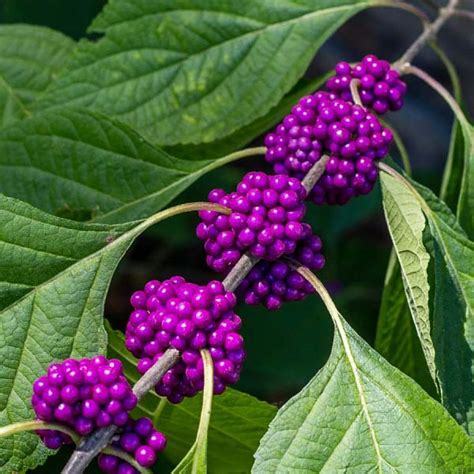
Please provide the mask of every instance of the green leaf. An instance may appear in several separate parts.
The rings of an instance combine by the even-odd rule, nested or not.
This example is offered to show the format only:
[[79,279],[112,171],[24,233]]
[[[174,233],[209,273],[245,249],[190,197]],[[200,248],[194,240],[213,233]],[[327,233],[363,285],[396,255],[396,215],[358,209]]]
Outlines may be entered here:
[[471,472],[473,465],[474,447],[465,433],[448,414],[440,404],[432,399],[412,380],[392,366],[359,337],[338,312],[324,288],[319,284],[317,290],[327,305],[336,327],[332,352],[328,362],[303,390],[284,405],[273,420],[256,453],[252,473],[266,473],[301,472],[312,473],[355,472],[413,472],[420,473],[443,472]]
[[433,319],[433,339],[436,350],[436,361],[443,397],[442,402],[459,423],[463,425],[470,435],[474,437],[474,272],[472,262],[474,262],[474,243],[468,239],[448,207],[429,190],[414,182],[416,189],[427,204],[425,209],[433,242],[431,250],[435,265],[435,285]]
[[[459,124],[458,118],[456,117],[453,124],[449,152],[444,171],[440,194],[440,198],[455,212],[458,208],[458,201],[462,195],[463,173],[465,160],[472,161],[472,150],[470,157],[467,150],[465,151],[464,143],[466,134],[463,129]],[[462,94],[460,80],[455,67],[447,54],[433,41],[430,46],[443,63],[450,77],[454,99],[458,104],[462,104]],[[464,124],[464,128],[468,131],[470,127],[466,124],[466,120],[463,116],[461,120]]]
[[80,44],[67,70],[54,83],[38,107],[52,107],[64,104],[75,104],[93,108],[128,123],[151,141],[163,145],[206,143],[227,136],[265,114],[287,93],[304,73],[317,50],[334,31],[353,15],[376,2],[372,0],[301,0],[297,3],[284,0],[224,2],[217,0],[116,0],[109,3],[91,26],[90,31],[104,33],[104,37],[95,42],[85,41]]
[[390,363],[419,383],[426,391],[432,395],[436,394],[436,390],[428,369],[410,312],[406,297],[399,265],[394,252],[392,252],[383,290],[375,342],[375,349]]
[[[474,431],[474,315],[473,311],[474,291],[474,273],[471,265],[474,260],[474,244],[467,239],[466,235],[447,205],[436,197],[430,190],[412,181],[410,182],[389,168],[383,167],[390,175],[382,175],[383,182],[398,182],[395,188],[400,195],[411,195],[411,205],[424,213],[429,225],[428,229],[431,239],[427,244],[433,260],[434,272],[434,285],[431,289],[434,300],[432,318],[432,339],[434,344],[437,381],[440,388],[442,402],[459,423],[472,435]],[[412,209],[406,207],[411,213],[406,216],[413,216]]]
[[250,124],[243,127],[225,138],[209,143],[194,145],[179,145],[168,147],[164,149],[171,154],[186,159],[198,158],[203,159],[211,159],[223,156],[235,150],[241,149],[273,127],[288,113],[301,97],[312,93],[321,87],[327,79],[330,73],[309,81],[303,77],[290,92],[275,106],[264,116],[257,119]]
[[381,173],[381,181],[383,196],[383,205],[389,230],[400,265],[403,284],[413,320],[431,376],[436,381],[435,351],[431,337],[429,310],[429,287],[427,270],[429,259],[429,255],[423,244],[423,232],[426,222],[420,205],[410,190],[391,175]]
[[239,157],[257,153],[247,150],[216,160],[197,161],[191,162],[173,157],[149,144],[127,126],[110,120],[104,116],[81,109],[62,109],[51,113],[39,114],[0,132],[0,192],[25,201],[45,211],[65,217],[111,223],[126,222],[149,216],[163,208],[174,198],[202,175]]
[[74,41],[60,33],[48,28],[23,24],[0,25],[0,127],[6,125],[30,115],[30,105],[47,87],[63,66],[74,45]]
[[450,208],[456,210],[458,201],[461,191],[462,174],[464,166],[464,137],[457,121],[455,119],[451,132],[450,146],[442,181],[440,196]]
[[[53,217],[22,202],[0,195],[0,295],[1,299],[0,324],[0,379],[0,426],[33,418],[33,412],[30,403],[32,382],[44,372],[50,362],[71,357],[87,357],[106,350],[106,335],[103,325],[103,303],[112,275],[120,259],[136,237],[151,225],[177,213],[209,207],[201,203],[177,206],[157,214],[144,222],[119,226],[87,225]],[[0,471],[7,472],[31,469],[44,461],[49,451],[39,442],[38,437],[30,433],[21,433],[0,441]]]
[[459,123],[461,128],[464,141],[464,159],[461,183],[459,196],[457,204],[456,213],[461,224],[470,237],[474,237],[474,222],[472,218],[472,214],[474,210],[474,128],[466,121],[460,121]]
[[[249,472],[258,443],[276,412],[274,407],[251,396],[228,388],[224,394],[214,397],[212,416],[209,428],[208,443],[208,471],[212,473],[221,473],[225,472],[242,473]],[[202,396],[187,399],[178,405],[173,405],[151,392],[139,403],[138,414],[152,418],[161,431],[165,433],[168,439],[168,446],[161,456],[173,466],[177,465],[193,444],[198,425],[201,410]],[[123,361],[127,377],[134,382],[140,377],[136,370],[136,360],[124,347],[124,337],[122,333],[113,330],[108,326],[109,343],[108,352],[110,356],[117,357]]]

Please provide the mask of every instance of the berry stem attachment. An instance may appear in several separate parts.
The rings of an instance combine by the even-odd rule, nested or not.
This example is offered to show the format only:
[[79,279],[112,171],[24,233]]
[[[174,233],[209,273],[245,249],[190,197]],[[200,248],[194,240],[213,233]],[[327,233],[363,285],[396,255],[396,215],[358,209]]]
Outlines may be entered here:
[[[239,260],[232,269],[223,281],[223,285],[227,291],[235,291],[254,266],[259,262],[259,259],[247,253],[245,253]],[[330,157],[324,154],[313,166],[308,172],[302,182],[303,187],[309,192],[323,175],[325,170],[326,164]]]
[[394,68],[398,70],[402,74],[406,73],[406,69],[410,66],[410,63],[426,44],[430,40],[434,37],[449,18],[454,15],[458,4],[460,0],[450,0],[447,6],[439,10],[439,14],[435,21],[425,28],[423,32],[406,51],[398,61],[394,64]]
[[358,89],[360,85],[360,80],[358,79],[352,79],[350,83],[350,89],[352,97],[354,103],[360,106],[363,106],[359,93]]
[[435,79],[427,73],[421,69],[410,64],[406,66],[405,71],[408,74],[412,74],[416,76],[425,82],[443,97],[455,114],[459,120],[465,121],[465,117],[463,112],[459,105],[449,91]]
[[[112,438],[118,429],[114,424],[96,431],[81,441],[66,465],[62,470],[62,474],[79,474],[83,472],[94,458],[109,445]],[[155,385],[160,381],[165,372],[175,365],[179,357],[179,353],[176,349],[170,348],[163,355],[138,381],[132,389],[139,400]]]

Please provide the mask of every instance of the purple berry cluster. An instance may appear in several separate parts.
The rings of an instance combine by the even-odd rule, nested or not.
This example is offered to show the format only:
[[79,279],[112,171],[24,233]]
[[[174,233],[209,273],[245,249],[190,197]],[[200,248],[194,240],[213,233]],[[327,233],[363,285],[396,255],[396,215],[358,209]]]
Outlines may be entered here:
[[202,222],[197,226],[197,237],[205,242],[204,246],[207,254],[207,265],[216,272],[227,273],[246,251],[258,258],[273,261],[285,255],[293,253],[297,242],[303,238],[304,232],[302,221],[306,210],[304,203],[307,193],[299,180],[285,175],[268,175],[262,172],[251,172],[246,174],[233,193],[227,194],[221,189],[213,189],[208,196],[210,202],[220,204],[231,209],[231,214],[227,216],[213,211],[201,211],[199,214]]
[[221,394],[228,384],[237,383],[245,356],[243,339],[239,332],[242,320],[233,312],[236,302],[236,296],[231,292],[227,292],[220,281],[211,281],[205,287],[186,282],[184,278],[176,276],[162,282],[154,280],[148,282],[143,291],[136,291],[131,298],[131,303],[134,309],[130,316],[126,331],[126,346],[139,360],[137,368],[142,375],[157,361],[168,348],[173,347],[181,352],[181,357],[178,363],[166,373],[155,388],[158,395],[167,397],[170,402],[179,403],[185,396],[191,397],[204,388],[204,369],[200,350],[209,349],[214,365],[214,394]]
[[[122,363],[116,359],[107,360],[104,356],[100,355],[93,358],[80,360],[68,359],[60,363],[53,363],[48,368],[47,374],[38,378],[33,385],[32,405],[38,419],[49,422],[56,422],[64,424],[70,427],[80,435],[84,436],[99,428],[111,425],[124,426],[129,419],[129,412],[137,405],[137,399],[123,373]],[[54,430],[40,430],[39,434],[46,446],[51,449],[57,449],[63,444],[71,441],[66,435]]]
[[[250,272],[242,282],[237,291],[238,296],[242,295],[246,303],[250,305],[262,304],[269,310],[275,310],[280,308],[284,302],[303,300],[309,294],[314,292],[313,286],[297,272],[290,267],[289,263],[283,260],[279,260],[275,262],[260,261]],[[312,271],[319,271],[324,267],[325,261],[324,257],[321,253],[322,245],[321,239],[317,235],[313,234],[311,228],[308,224],[304,224],[306,237],[299,242],[292,257]]]
[[376,113],[382,115],[389,111],[396,111],[402,108],[404,99],[407,89],[406,83],[400,79],[400,75],[396,70],[392,69],[389,62],[379,59],[374,55],[366,55],[362,61],[352,66],[346,62],[341,62],[336,65],[335,70],[336,74],[327,81],[326,88],[328,91],[347,101],[351,101],[352,97],[350,89],[350,84],[353,79],[359,80],[359,94],[362,102],[366,107],[370,108]]
[[[112,444],[115,448],[120,449],[134,457],[138,464],[148,468],[154,465],[157,459],[157,454],[165,449],[166,445],[166,438],[164,434],[154,429],[152,421],[148,418],[142,417],[136,420],[129,420],[116,440]],[[115,456],[111,455],[101,454],[98,459],[99,468],[103,471],[110,474],[137,474],[140,472],[125,461]]]
[[310,193],[310,199],[316,204],[344,204],[355,196],[370,193],[378,176],[375,160],[384,158],[394,138],[391,131],[381,125],[376,116],[362,107],[338,98],[334,94],[319,91],[312,95],[303,97],[276,129],[265,137],[266,153],[266,161],[272,164],[276,173],[285,173],[301,180],[309,169],[324,155],[330,155],[325,172]]

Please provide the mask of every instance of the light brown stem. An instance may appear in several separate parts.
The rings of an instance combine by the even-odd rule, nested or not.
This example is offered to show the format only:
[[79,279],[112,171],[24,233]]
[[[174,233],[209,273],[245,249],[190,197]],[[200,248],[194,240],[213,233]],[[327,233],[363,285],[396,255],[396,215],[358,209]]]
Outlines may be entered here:
[[447,6],[439,10],[439,14],[435,21],[431,23],[406,51],[398,61],[394,64],[394,68],[398,70],[402,74],[406,72],[406,69],[414,58],[428,42],[434,37],[449,18],[453,15],[460,0],[450,0]]

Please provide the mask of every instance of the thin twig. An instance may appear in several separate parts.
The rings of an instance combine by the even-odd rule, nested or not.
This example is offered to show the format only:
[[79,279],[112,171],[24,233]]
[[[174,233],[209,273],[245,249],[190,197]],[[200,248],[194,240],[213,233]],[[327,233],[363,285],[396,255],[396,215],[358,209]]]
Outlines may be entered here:
[[454,9],[453,15],[469,19],[474,21],[474,11],[472,11],[465,9],[456,9],[455,11]]
[[454,98],[446,88],[435,79],[427,73],[421,69],[417,67],[409,64],[406,68],[406,74],[412,74],[416,76],[425,82],[430,86],[443,97],[448,104],[459,119],[464,118],[464,114],[461,108]]
[[448,19],[453,15],[460,0],[450,0],[447,6],[439,10],[439,15],[433,23],[431,23],[406,51],[403,55],[394,65],[395,69],[399,70],[399,72],[404,73],[409,64],[425,45],[429,40],[433,38]]
[[411,13],[418,17],[424,25],[429,25],[430,21],[429,17],[421,10],[413,5],[402,1],[394,0],[386,0],[388,1],[379,3],[379,5],[385,7],[402,9]]
[[227,291],[232,292],[236,290],[244,278],[246,277],[253,267],[257,264],[260,259],[249,254],[245,252],[222,282],[226,290]]
[[322,176],[324,173],[326,165],[329,159],[329,155],[323,155],[318,162],[316,162],[313,166],[308,172],[305,177],[302,181],[302,185],[306,190],[309,193]]
[[[81,441],[66,465],[62,470],[62,474],[79,474],[83,472],[94,458],[105,448],[106,448],[119,428],[115,424],[107,427],[99,429]],[[179,352],[173,348],[169,348],[163,355],[138,381],[132,389],[139,400],[155,385],[159,382],[165,372],[175,365],[179,357]]]

